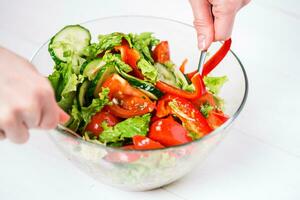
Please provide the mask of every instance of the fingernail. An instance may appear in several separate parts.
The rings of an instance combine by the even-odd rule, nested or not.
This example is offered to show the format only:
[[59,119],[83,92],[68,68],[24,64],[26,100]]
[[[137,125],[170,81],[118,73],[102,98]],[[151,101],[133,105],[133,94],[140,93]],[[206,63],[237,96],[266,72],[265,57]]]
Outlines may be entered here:
[[59,123],[64,124],[69,121],[70,117],[68,114],[63,111],[61,111],[59,117]]
[[201,35],[198,36],[198,46],[199,50],[205,50],[206,42],[206,36],[201,34]]

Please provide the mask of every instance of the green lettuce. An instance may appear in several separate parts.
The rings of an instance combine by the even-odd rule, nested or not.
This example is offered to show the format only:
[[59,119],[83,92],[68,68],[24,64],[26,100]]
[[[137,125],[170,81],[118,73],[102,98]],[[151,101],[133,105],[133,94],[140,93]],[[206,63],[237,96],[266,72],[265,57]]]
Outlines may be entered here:
[[76,132],[79,128],[82,120],[81,114],[78,108],[78,104],[77,106],[76,100],[74,101],[75,103],[72,105],[72,109],[70,115],[70,120],[65,125],[72,130]]
[[93,99],[91,104],[87,107],[81,107],[81,115],[83,120],[87,125],[90,121],[92,116],[96,114],[97,112],[101,111],[103,107],[109,103],[109,97],[108,99],[109,90],[108,88],[104,88],[100,94],[99,93],[99,98],[97,98]]
[[48,76],[48,79],[55,93],[56,100],[58,101],[60,99],[60,95],[61,95],[63,78],[61,71],[55,69],[53,73]]
[[159,43],[159,40],[153,36],[153,33],[149,32],[142,32],[144,33],[137,34],[133,34],[131,33],[128,35],[132,42],[133,47],[138,51],[139,51],[141,56],[151,63],[152,63],[153,65],[154,61],[151,55],[151,48]]
[[141,135],[146,136],[147,132],[148,132],[151,115],[149,113],[144,115],[131,118],[129,118],[119,123],[112,127],[108,127],[107,124],[103,123],[102,126],[104,130],[103,131],[100,135],[99,138],[101,142],[106,144],[111,143],[116,143],[122,141],[123,141],[127,138],[131,138],[135,135]]
[[200,111],[205,118],[207,118],[210,111],[211,111],[215,108],[208,103],[206,103],[201,106]]
[[61,108],[65,110],[66,112],[70,112],[71,109],[73,104],[73,101],[76,95],[77,87],[78,84],[83,82],[84,79],[82,75],[76,75],[73,70],[73,67],[71,63],[60,63],[59,65],[55,66],[55,69],[53,73],[48,76],[48,80],[49,80],[55,92],[56,101],[57,101]]
[[219,92],[224,83],[228,81],[228,80],[227,76],[217,77],[211,77],[205,76],[203,79],[204,82],[206,86],[210,92],[216,95],[218,95]]
[[61,98],[58,104],[63,110],[68,111],[72,107],[73,101],[76,95],[77,87],[78,84],[83,82],[83,80],[84,80],[82,75],[77,76],[76,74],[72,74],[66,79],[67,81],[61,94]]
[[128,37],[129,36],[123,33],[115,32],[114,33],[103,35],[99,35],[98,38],[99,42],[98,45],[98,49],[101,51],[113,49],[116,45],[117,46],[121,45],[122,41],[122,38],[126,39],[129,44],[130,48],[132,46],[131,39]]
[[71,118],[67,124],[65,125],[69,128],[76,132],[77,131],[82,132],[90,121],[92,116],[99,112],[103,109],[104,106],[109,104],[109,97],[108,99],[109,90],[110,89],[106,88],[102,90],[103,91],[99,94],[99,98],[95,98],[89,106],[85,107],[80,107],[76,99],[72,101],[72,109],[70,113]]
[[158,73],[158,72],[157,68],[145,60],[146,59],[141,58],[138,63],[137,65],[138,67],[141,71],[144,76],[149,82],[154,83],[157,81]]
[[131,70],[132,72],[132,68],[129,65],[125,63],[121,60],[120,55],[116,54],[116,55],[110,53],[106,53],[103,57],[103,61],[107,63],[108,64],[117,65],[117,67],[126,73],[130,72]]

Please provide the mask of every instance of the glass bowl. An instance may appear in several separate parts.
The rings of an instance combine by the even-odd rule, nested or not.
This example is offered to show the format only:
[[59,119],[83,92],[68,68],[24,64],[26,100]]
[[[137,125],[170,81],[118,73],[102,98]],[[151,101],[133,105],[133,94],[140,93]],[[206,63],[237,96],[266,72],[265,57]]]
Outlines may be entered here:
[[[134,191],[141,191],[148,190],[160,187],[170,183],[180,178],[190,171],[194,167],[199,165],[206,158],[209,153],[222,139],[230,129],[229,127],[236,118],[242,109],[247,97],[248,85],[246,72],[237,56],[231,51],[213,72],[212,75],[227,75],[229,80],[222,89],[220,95],[225,101],[225,112],[231,117],[228,121],[220,127],[205,137],[187,144],[167,148],[163,149],[138,151],[134,150],[126,150],[108,147],[98,144],[87,142],[80,138],[76,138],[65,131],[56,129],[50,131],[50,137],[57,146],[71,162],[84,172],[97,180],[122,189]],[[174,20],[155,17],[143,16],[118,16],[93,20],[82,24],[82,25],[90,30],[93,40],[96,40],[98,34],[104,34],[114,32],[135,33],[146,32],[153,32],[157,38],[169,41],[171,54],[171,58],[178,66],[187,57],[189,61],[187,67],[188,72],[196,69],[199,57],[199,52],[197,48],[195,31],[192,26]],[[41,47],[33,57],[32,62],[42,74],[47,75],[51,73],[54,64],[47,50],[49,41]],[[214,43],[211,47],[209,51],[211,55],[220,47],[221,43]]]

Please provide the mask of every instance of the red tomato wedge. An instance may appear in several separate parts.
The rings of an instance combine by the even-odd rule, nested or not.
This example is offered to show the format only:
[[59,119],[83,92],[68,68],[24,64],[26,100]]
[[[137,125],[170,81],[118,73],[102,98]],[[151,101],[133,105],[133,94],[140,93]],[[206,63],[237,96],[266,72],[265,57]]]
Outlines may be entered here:
[[153,140],[156,141],[165,146],[171,146],[183,144],[192,141],[192,140],[188,135],[188,133],[186,129],[179,123],[174,120],[172,116],[170,116],[167,118],[158,120],[153,123],[150,127],[149,135],[148,137]]
[[202,79],[202,76],[198,73],[196,73],[192,78],[191,80],[195,88],[195,91],[193,92],[188,92],[184,90],[177,88],[161,81],[157,81],[156,83],[156,87],[160,90],[165,93],[172,94],[176,96],[188,99],[194,99],[199,98],[206,92],[205,85]]
[[126,64],[130,65],[133,71],[132,70],[132,75],[133,75],[138,78],[143,79],[144,79],[143,75],[140,70],[139,70],[137,66],[137,62],[139,61],[140,57],[139,52],[133,48],[130,48],[128,44],[122,43],[122,45],[120,46],[116,46],[115,49],[121,53],[121,58]]
[[158,142],[154,141],[149,138],[145,136],[137,135],[136,134],[133,138],[134,148],[136,150],[141,150],[154,149],[158,149],[163,148],[165,147]]
[[183,98],[178,97],[173,95],[167,94],[158,102],[156,115],[159,117],[163,117],[169,114],[172,114],[177,116],[188,130],[195,133],[199,135],[199,137],[202,137],[212,131],[212,129],[208,124],[206,120],[198,109],[189,101]]
[[168,61],[170,61],[170,54],[168,41],[163,41],[161,42],[157,45],[153,51],[153,55],[152,55],[155,62],[158,62],[163,64],[164,63]]
[[127,81],[117,74],[113,74],[112,76],[106,79],[102,86],[104,88],[109,88],[110,90],[109,96],[113,103],[114,104],[108,107],[112,114],[118,117],[124,118],[128,118],[139,115],[142,115],[153,111],[155,107],[155,102],[152,102],[144,93],[137,89],[131,86]]
[[86,131],[88,131],[94,134],[95,136],[99,136],[99,134],[101,134],[103,130],[102,125],[103,122],[106,122],[108,126],[113,126],[119,122],[119,119],[110,113],[107,109],[103,109],[102,111],[97,113],[93,116],[92,115],[91,121],[86,127]]

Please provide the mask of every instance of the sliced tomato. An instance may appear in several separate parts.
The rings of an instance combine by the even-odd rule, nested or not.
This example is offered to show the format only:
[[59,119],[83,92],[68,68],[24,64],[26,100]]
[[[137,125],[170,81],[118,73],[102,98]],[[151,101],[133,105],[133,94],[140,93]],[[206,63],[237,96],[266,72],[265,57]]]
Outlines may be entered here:
[[129,43],[125,43],[123,41],[121,46],[116,46],[115,49],[121,53],[121,58],[126,64],[130,65],[133,71],[132,70],[132,75],[136,76],[138,78],[142,79],[144,78],[142,73],[141,72],[138,68],[137,65],[138,60],[139,62],[140,56],[140,55],[138,51],[133,48],[130,48],[128,44]]
[[210,127],[214,129],[218,128],[220,126],[224,123],[229,119],[229,116],[225,115],[223,112],[219,111],[211,111],[208,116],[207,120]]
[[119,119],[110,113],[107,109],[103,109],[103,110],[97,113],[93,116],[92,115],[91,121],[86,127],[86,131],[88,131],[92,133],[96,136],[100,136],[98,135],[101,134],[103,130],[102,125],[103,122],[106,122],[108,126],[113,126],[119,122]]
[[156,149],[164,148],[165,147],[158,142],[154,141],[151,139],[145,136],[137,135],[136,135],[131,139],[133,139],[134,147],[134,149],[139,150]]
[[109,96],[112,101],[113,105],[108,107],[112,114],[119,117],[123,118],[127,118],[148,113],[153,111],[155,107],[155,102],[152,102],[144,93],[137,89],[133,87],[124,79],[117,74],[113,74],[112,76],[107,79],[103,84],[102,87],[111,89],[110,90]]
[[192,141],[192,140],[188,135],[188,133],[186,129],[179,123],[174,120],[172,116],[169,116],[169,117],[155,121],[150,127],[149,135],[148,137],[153,140],[156,141],[165,146],[171,146],[183,144]]
[[202,115],[200,111],[189,101],[183,98],[168,94],[167,94],[160,100],[159,100],[157,108],[157,114],[155,114],[159,117],[163,117],[169,114],[173,114],[177,116],[188,130],[195,133],[199,135],[199,138],[204,136],[212,131],[212,129],[208,124],[206,120]]
[[157,45],[153,51],[153,58],[155,62],[158,62],[163,64],[164,63],[168,61],[170,61],[170,55],[168,41],[163,41],[161,42]]

